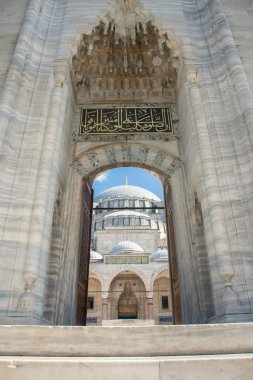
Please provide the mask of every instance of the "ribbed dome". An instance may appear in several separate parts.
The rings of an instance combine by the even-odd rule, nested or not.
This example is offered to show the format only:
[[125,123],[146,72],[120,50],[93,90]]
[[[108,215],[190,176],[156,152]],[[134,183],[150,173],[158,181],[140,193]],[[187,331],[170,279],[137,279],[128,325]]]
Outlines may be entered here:
[[150,261],[167,261],[168,259],[168,250],[165,248],[163,248],[158,250],[154,253],[153,253],[150,259]]
[[103,256],[99,253],[95,251],[91,250],[90,255],[90,261],[93,262],[103,261]]
[[144,252],[144,250],[136,243],[129,241],[123,241],[118,243],[112,247],[111,253],[117,253],[126,251],[139,252]]
[[116,186],[108,189],[98,195],[95,199],[96,202],[100,201],[98,200],[103,200],[112,198],[125,198],[123,197],[138,198],[147,199],[156,201],[160,201],[160,199],[153,193],[148,190],[141,187],[134,186],[128,185],[123,185],[119,186]]

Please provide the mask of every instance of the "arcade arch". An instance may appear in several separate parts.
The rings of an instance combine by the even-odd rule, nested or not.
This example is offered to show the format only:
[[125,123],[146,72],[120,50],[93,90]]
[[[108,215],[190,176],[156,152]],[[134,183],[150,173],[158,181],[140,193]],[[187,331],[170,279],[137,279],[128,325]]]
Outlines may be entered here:
[[[149,279],[143,274],[139,271],[137,275],[141,277],[144,284],[146,290],[144,290],[150,293],[146,295],[149,297],[150,306],[149,307],[151,310],[153,302],[152,297],[152,293],[153,289],[151,288],[150,287],[150,277]],[[83,253],[85,254],[86,252],[86,258],[89,250],[87,243],[87,234],[83,233],[82,239],[84,235],[85,237],[85,242],[81,243],[81,247],[85,247]],[[103,290],[105,293],[108,292],[109,287],[108,284],[110,280],[108,278],[102,282],[104,282],[104,288]],[[87,219],[87,215],[86,213],[85,220],[83,220],[81,224],[87,226],[91,224],[91,213],[90,215],[90,219]],[[116,313],[115,298],[113,302],[113,309],[111,312],[112,318],[116,318]],[[79,266],[83,271],[84,265],[84,259],[80,260],[80,264]],[[178,297],[176,301],[178,306],[178,310],[180,310],[180,306],[179,305],[180,301],[179,299],[179,295],[176,297]],[[177,264],[175,259],[174,258],[174,262],[170,264],[174,268]],[[147,313],[142,312],[141,317],[143,320],[145,315],[147,318]],[[136,272],[138,270],[133,270],[131,266],[130,265],[129,269],[132,273],[134,271]],[[84,201],[87,200],[87,196],[88,195],[84,196]],[[116,274],[112,274],[113,278],[118,273],[114,273]],[[87,210],[88,209],[86,206],[82,206]],[[155,229],[153,233],[158,233]],[[86,185],[86,189],[90,187]],[[167,184],[167,187],[169,189],[169,185]],[[87,265],[87,258],[86,260],[86,267]],[[175,273],[177,273],[177,269],[176,268]],[[174,281],[176,279],[175,275],[174,277]],[[86,286],[84,285],[81,287],[83,288]],[[172,214],[170,212],[170,218]],[[98,214],[98,217],[100,217],[100,214]],[[129,268],[125,268],[126,271]],[[110,309],[111,305],[110,308],[108,305],[108,309]],[[152,315],[151,311],[149,314]],[[171,208],[171,202],[170,204],[169,208],[170,206]],[[99,231],[96,232],[99,233]],[[173,249],[175,249],[174,246]],[[106,285],[107,282],[107,287]],[[167,286],[168,288],[168,283]],[[175,254],[174,257],[175,258]]]
[[93,323],[96,321],[97,324],[101,324],[102,322],[102,285],[100,281],[97,276],[93,273],[89,276],[88,288],[87,305],[87,319],[86,323],[88,324]]
[[169,280],[169,270],[165,269],[160,271],[156,276],[153,283],[153,312],[156,318],[156,324],[164,322],[173,321],[172,314],[172,309],[171,290],[170,285],[168,288]]
[[143,281],[134,271],[130,270],[123,270],[116,275],[112,281],[110,285],[109,292],[109,307],[111,319],[146,319],[147,315],[147,298],[146,289]]

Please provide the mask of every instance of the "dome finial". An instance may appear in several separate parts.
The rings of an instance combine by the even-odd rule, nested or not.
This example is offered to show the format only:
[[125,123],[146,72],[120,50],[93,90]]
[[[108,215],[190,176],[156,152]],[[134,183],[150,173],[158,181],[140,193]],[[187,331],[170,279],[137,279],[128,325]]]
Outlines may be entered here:
[[125,184],[127,187],[128,183],[128,177],[125,177]]

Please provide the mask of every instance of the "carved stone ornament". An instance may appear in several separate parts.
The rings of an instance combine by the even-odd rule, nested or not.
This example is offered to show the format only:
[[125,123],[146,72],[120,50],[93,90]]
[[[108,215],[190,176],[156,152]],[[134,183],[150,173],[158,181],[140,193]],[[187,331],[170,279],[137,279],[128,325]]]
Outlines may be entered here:
[[78,160],[74,160],[70,165],[72,167],[83,177],[87,177],[88,173],[87,172],[83,166]]
[[55,86],[58,87],[63,87],[64,84],[66,80],[67,76],[67,67],[64,65],[57,65],[56,67],[55,65],[54,72]]
[[170,176],[172,176],[180,167],[181,169],[181,161],[178,159],[174,159],[172,163],[170,165],[167,170],[167,174]]
[[90,100],[113,99],[145,99],[145,101],[165,99],[171,102],[175,102],[176,65],[179,52],[176,42],[168,38],[167,34],[161,35],[158,29],[152,22],[150,17],[146,16],[139,0],[116,0],[112,8],[105,16],[101,17],[99,23],[92,30],[91,34],[83,34],[72,61],[73,65],[74,77],[77,93],[77,100],[79,104],[86,103]]

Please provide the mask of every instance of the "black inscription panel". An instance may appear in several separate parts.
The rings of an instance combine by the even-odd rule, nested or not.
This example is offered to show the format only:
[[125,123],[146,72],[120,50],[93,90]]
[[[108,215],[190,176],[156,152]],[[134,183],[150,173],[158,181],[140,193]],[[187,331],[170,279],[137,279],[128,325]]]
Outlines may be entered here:
[[120,107],[118,108],[81,109],[80,135],[112,134],[125,134],[158,133],[166,133],[173,134],[171,115],[170,109],[167,107]]

